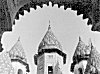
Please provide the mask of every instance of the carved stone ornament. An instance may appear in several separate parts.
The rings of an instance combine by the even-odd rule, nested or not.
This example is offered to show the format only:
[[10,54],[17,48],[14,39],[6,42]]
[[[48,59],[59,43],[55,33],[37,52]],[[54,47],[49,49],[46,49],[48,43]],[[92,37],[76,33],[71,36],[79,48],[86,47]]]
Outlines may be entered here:
[[[62,6],[64,6],[64,10],[68,9],[66,8],[71,8],[73,10],[77,10],[77,15],[83,14],[83,19],[89,18],[88,19],[87,25],[88,23],[88,25],[92,25],[91,31],[92,29],[92,31],[96,31],[100,32],[100,1],[98,0],[0,0],[0,33],[3,32],[8,31],[12,31],[12,27],[15,23],[15,19],[19,20],[17,19],[19,19],[19,14],[24,15],[24,10],[28,11],[29,12],[30,12],[30,8],[34,8],[36,10],[38,5],[39,6],[42,8],[44,3],[45,4],[48,6],[49,6],[49,2],[53,3],[52,4],[53,7],[55,3],[56,4],[58,5],[58,9],[59,8]],[[1,53],[3,49],[2,46],[1,41],[0,43],[0,51]]]

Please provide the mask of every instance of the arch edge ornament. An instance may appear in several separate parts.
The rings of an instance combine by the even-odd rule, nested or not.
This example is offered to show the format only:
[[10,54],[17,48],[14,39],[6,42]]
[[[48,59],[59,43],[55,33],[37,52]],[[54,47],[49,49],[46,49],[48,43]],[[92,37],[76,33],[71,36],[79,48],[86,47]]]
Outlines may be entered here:
[[[36,8],[37,5],[41,7],[42,8],[44,3],[45,4],[48,6],[49,4],[49,2],[51,2],[53,7],[55,5],[53,4],[58,4],[58,8],[61,8],[59,7],[64,6],[64,10],[68,9],[66,8],[71,8],[73,10],[77,10],[77,15],[83,14],[83,19],[89,18],[88,19],[87,25],[88,23],[88,25],[92,25],[91,31],[92,29],[92,31],[96,31],[100,32],[100,1],[98,0],[0,0],[0,35],[1,33],[1,32],[10,31],[12,31],[12,25],[16,24],[15,23],[15,19],[19,19],[19,14],[24,15],[24,10],[28,11],[29,12],[30,12],[30,8],[34,8],[36,11],[37,6]],[[1,46],[0,48],[2,48]]]

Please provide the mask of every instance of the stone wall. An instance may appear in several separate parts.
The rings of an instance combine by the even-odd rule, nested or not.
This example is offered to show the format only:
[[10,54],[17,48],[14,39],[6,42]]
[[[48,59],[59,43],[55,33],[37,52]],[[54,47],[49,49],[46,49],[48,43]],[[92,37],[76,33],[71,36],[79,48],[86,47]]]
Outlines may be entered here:
[[5,52],[1,54],[0,57],[0,74],[14,74],[14,68],[12,67],[11,60],[8,53]]

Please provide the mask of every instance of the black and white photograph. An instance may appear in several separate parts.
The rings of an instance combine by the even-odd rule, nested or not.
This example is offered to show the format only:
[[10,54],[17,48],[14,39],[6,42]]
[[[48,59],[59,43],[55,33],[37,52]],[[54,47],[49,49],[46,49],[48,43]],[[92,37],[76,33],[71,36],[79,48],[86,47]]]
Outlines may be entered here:
[[100,0],[0,0],[0,74],[100,74]]

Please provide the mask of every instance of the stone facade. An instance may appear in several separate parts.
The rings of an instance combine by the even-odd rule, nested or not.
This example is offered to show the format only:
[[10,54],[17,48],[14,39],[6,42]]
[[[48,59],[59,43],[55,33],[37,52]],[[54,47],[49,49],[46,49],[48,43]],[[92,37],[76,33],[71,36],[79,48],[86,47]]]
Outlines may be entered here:
[[14,69],[12,65],[11,60],[8,53],[6,52],[2,52],[4,53],[0,54],[0,74],[14,74]]

